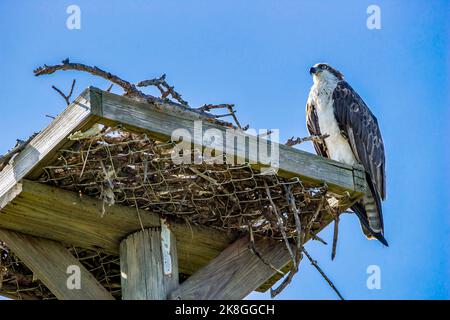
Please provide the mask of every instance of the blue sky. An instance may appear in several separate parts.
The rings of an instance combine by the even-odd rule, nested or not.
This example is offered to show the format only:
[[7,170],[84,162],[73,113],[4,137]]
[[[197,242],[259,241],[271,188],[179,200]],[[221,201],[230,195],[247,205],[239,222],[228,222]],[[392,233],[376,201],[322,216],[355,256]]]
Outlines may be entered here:
[[[351,299],[450,299],[450,250],[449,125],[449,29],[450,1],[363,0],[347,1],[165,1],[8,1],[0,0],[0,94],[2,115],[0,119],[0,153],[6,152],[18,138],[24,138],[46,126],[51,120],[44,115],[56,115],[64,109],[64,102],[50,87],[54,84],[66,91],[73,78],[77,78],[76,94],[89,85],[107,89],[107,81],[83,74],[70,72],[35,78],[31,71],[39,65],[57,63],[68,56],[73,61],[95,64],[134,82],[165,74],[191,105],[228,102],[236,104],[241,122],[250,124],[255,128],[279,128],[282,141],[291,136],[306,136],[304,106],[312,82],[308,72],[309,66],[324,60],[343,72],[347,80],[360,94],[378,117],[387,152],[387,200],[384,204],[385,225],[389,248],[364,238],[355,215],[344,215],[341,222],[337,258],[331,262],[329,246],[312,243],[307,247],[345,297]],[[278,298],[283,299],[335,299],[335,295],[316,271],[305,261],[293,282]],[[81,30],[66,29],[66,7],[76,3],[81,9]],[[371,3],[381,7],[381,31],[366,28],[367,8]],[[366,286],[368,265],[378,265],[381,270],[381,290],[369,290]],[[328,240],[332,237],[332,228],[328,228],[320,235]],[[250,298],[269,298],[267,294],[252,294]],[[300,145],[303,150],[312,151],[311,145]]]

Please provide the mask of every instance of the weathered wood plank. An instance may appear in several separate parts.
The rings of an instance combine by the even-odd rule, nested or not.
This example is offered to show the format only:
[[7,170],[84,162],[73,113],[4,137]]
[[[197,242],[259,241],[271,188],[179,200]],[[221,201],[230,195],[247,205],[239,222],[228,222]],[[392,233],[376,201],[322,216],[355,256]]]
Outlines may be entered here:
[[139,231],[132,234],[122,241],[120,248],[121,272],[122,300],[164,300],[168,298],[168,293],[174,290],[178,285],[179,280],[178,275],[178,267],[175,238],[165,227],[163,232],[160,228],[152,228]]
[[256,248],[263,258],[267,265],[251,251],[249,247],[250,242],[246,236],[237,240],[206,266],[197,272],[180,285],[178,289],[171,293],[170,297],[173,299],[192,300],[198,300],[207,299],[211,300],[228,299],[242,299],[262,285],[268,279],[272,276],[275,272],[268,264],[280,269],[290,261],[290,257],[287,249],[284,243],[268,239],[259,239],[255,241]]
[[[0,229],[0,237],[17,256],[31,269],[38,279],[42,281],[58,299],[71,300],[87,300],[91,299],[102,300],[111,300],[115,299],[111,295],[92,275],[67,249],[58,242],[26,235],[16,232],[4,229]],[[67,267],[77,266],[80,271],[80,288],[69,288],[67,284],[69,275]]]
[[[118,254],[121,240],[130,234],[141,229],[136,209],[119,205],[107,206],[105,215],[101,217],[103,202],[100,200],[85,196],[81,197],[76,193],[31,181],[23,180],[21,184],[14,187],[13,192],[0,198],[0,202],[9,202],[0,212],[0,227],[17,231],[32,235],[55,240],[85,248],[99,248],[114,254]],[[180,273],[191,274],[206,264],[215,257],[235,239],[233,235],[210,228],[185,224],[184,222],[169,222],[170,227],[178,241],[178,255],[180,266]],[[144,227],[160,227],[160,219],[158,215],[147,211],[141,211],[140,215]]]
[[[209,129],[214,129],[224,132],[227,128],[212,122],[207,118],[199,114],[171,104],[153,105],[140,102],[121,96],[90,88],[103,98],[96,100],[95,104],[101,103],[101,106],[96,104],[94,113],[106,120],[109,125],[111,122],[120,123],[135,130],[141,131],[145,130],[155,137],[160,139],[169,140],[174,130],[181,128],[188,130],[197,145],[204,145],[203,141],[195,140],[194,127],[194,121],[202,121],[202,133]],[[360,197],[365,187],[355,183],[355,171],[360,171],[360,167],[353,167],[290,147],[277,144],[279,148],[279,175],[290,178],[296,176],[305,181],[320,183],[326,182],[330,191],[338,193],[349,192],[351,196]],[[262,166],[256,163],[258,159],[239,146],[228,143],[226,147],[234,151],[236,155],[246,154],[246,160],[253,164],[256,169]],[[239,130],[232,131],[238,139],[248,139],[249,143],[256,143],[256,137]]]
[[42,131],[34,138],[30,142],[21,153],[14,158],[12,165],[7,165],[0,173],[0,197],[2,196],[19,181],[32,171],[42,160],[52,154],[61,144],[65,142],[65,138],[73,131],[81,127],[92,119],[93,116],[90,111],[90,103],[89,98],[90,90],[87,89],[69,106],[46,128]]

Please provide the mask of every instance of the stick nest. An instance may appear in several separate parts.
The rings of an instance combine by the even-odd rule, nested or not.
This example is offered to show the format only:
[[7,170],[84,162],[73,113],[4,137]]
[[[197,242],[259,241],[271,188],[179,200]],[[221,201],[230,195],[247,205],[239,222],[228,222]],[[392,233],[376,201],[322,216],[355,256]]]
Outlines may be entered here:
[[[145,135],[124,130],[120,127],[111,128],[97,125],[85,132],[77,132],[70,137],[74,142],[69,148],[60,150],[57,160],[45,168],[38,181],[103,200],[103,215],[107,215],[109,207],[117,204],[134,207],[140,216],[149,211],[167,218],[183,220],[189,224],[208,226],[228,232],[249,233],[252,238],[262,236],[285,241],[292,258],[291,277],[297,271],[303,250],[303,244],[310,238],[319,239],[315,234],[331,221],[341,211],[336,196],[328,193],[325,185],[312,185],[304,183],[299,178],[287,179],[274,175],[263,174],[246,163],[238,164],[227,164],[225,158],[215,159],[218,163],[204,162],[198,149],[191,153],[192,164],[175,164],[172,159],[175,143],[157,141]],[[1,270],[3,285],[0,291],[17,298],[50,299],[54,297],[46,287],[33,277],[31,272],[3,245]],[[89,270],[97,270],[96,278],[117,297],[120,298],[120,278],[119,257],[83,249],[70,248]]]

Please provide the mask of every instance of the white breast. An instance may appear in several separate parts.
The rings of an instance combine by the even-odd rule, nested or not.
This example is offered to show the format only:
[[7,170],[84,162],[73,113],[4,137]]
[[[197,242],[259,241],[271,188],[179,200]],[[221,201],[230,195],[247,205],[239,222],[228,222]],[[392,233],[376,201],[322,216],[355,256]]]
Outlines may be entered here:
[[319,82],[314,85],[311,90],[309,99],[313,99],[314,105],[315,105],[321,134],[327,134],[330,136],[324,140],[329,154],[331,159],[351,165],[358,163],[348,142],[341,133],[338,124],[334,115],[332,96],[336,83],[332,84],[329,83],[325,84]]

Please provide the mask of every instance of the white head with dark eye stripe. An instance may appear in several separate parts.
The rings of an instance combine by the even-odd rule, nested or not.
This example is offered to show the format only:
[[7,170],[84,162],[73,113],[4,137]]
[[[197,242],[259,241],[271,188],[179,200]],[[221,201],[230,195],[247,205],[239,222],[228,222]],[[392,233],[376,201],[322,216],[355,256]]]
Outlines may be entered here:
[[318,63],[311,67],[310,70],[310,74],[312,75],[314,82],[337,82],[343,80],[344,78],[343,74],[337,70],[325,63]]

